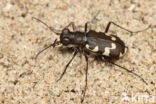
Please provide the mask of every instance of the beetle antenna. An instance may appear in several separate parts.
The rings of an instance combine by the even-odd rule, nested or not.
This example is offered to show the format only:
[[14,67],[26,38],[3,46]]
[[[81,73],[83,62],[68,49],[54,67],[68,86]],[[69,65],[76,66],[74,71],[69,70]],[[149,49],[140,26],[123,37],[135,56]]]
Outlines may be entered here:
[[43,24],[47,27],[53,32],[58,35],[62,34],[61,33],[61,30],[57,30],[52,27],[48,26],[46,23],[35,17],[32,17],[32,19],[34,19]]
[[36,57],[35,55],[35,60],[37,60],[37,57],[44,51],[51,47],[54,47],[60,44],[60,41],[56,41],[58,40],[56,39],[53,44],[51,44],[37,53]]
[[107,61],[110,63],[121,68],[122,69],[123,69],[132,74],[136,76],[142,80],[147,86],[149,84],[140,76],[132,71],[125,68],[121,66],[110,61]]

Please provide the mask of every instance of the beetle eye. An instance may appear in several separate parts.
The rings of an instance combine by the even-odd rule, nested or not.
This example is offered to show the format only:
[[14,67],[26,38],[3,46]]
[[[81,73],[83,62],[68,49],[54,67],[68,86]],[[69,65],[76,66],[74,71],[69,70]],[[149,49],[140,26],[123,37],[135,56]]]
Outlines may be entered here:
[[64,29],[63,32],[63,34],[68,34],[69,33],[69,29]]
[[64,45],[68,45],[70,43],[70,39],[65,37],[65,39],[64,37],[62,42]]

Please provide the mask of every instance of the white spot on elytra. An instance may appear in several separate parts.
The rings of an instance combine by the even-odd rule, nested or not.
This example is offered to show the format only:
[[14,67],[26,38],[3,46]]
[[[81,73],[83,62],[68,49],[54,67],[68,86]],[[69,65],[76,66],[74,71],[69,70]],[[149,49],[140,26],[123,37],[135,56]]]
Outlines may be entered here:
[[110,52],[110,48],[108,47],[106,47],[104,51],[103,55],[108,56],[109,56]]
[[105,35],[110,36],[112,34],[105,33]]
[[87,43],[85,47],[88,49],[90,49],[88,44]]
[[94,49],[90,49],[88,44],[87,43],[85,47],[89,50],[93,52],[97,52],[99,49],[99,47],[97,45]]
[[111,46],[112,44],[112,48],[109,49],[115,49],[116,48],[116,44],[112,43]]
[[103,55],[108,56],[109,56],[111,48],[112,49],[115,49],[116,47],[116,46],[113,42],[111,45],[113,46],[110,48],[111,47],[106,47],[104,51]]
[[117,39],[115,37],[111,37],[111,40],[115,41]]
[[123,55],[120,51],[120,56],[118,57],[122,57]]
[[60,37],[58,37],[57,40],[60,41]]
[[126,47],[124,51],[124,55],[126,53],[128,48]]
[[124,53],[120,53],[119,57],[123,57],[125,53],[126,53],[128,48],[126,47],[124,51]]
[[95,52],[99,51],[99,47],[97,46],[91,51]]

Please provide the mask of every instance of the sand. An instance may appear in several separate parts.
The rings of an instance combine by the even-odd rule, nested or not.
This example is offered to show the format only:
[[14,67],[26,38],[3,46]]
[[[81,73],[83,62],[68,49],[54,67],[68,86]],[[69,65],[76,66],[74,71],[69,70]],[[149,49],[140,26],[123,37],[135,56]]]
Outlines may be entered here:
[[36,63],[34,58],[39,51],[53,42],[58,36],[51,31],[45,26],[35,20],[32,20],[32,16],[38,18],[56,29],[62,30],[67,25],[71,22],[74,22],[77,30],[84,31],[84,24],[88,21],[93,21],[88,28],[104,32],[108,22],[112,21],[132,31],[136,31],[144,29],[151,25],[151,28],[145,31],[136,34],[132,34],[117,27],[112,25],[109,32],[116,35],[121,38],[129,49],[124,57],[115,63],[135,72],[148,82],[148,86],[137,77],[116,66],[103,62],[96,61],[93,57],[89,57],[88,85],[85,99],[83,103],[86,104],[133,104],[156,103],[156,0],[81,0],[8,0],[1,0],[0,3],[0,104],[11,104],[80,104],[82,93],[85,83],[85,67],[86,65],[84,56],[80,53],[76,57],[69,67],[63,78],[59,82],[55,82],[60,76],[65,66],[72,56],[72,52],[65,51],[60,48],[51,48],[45,51],[38,57]]

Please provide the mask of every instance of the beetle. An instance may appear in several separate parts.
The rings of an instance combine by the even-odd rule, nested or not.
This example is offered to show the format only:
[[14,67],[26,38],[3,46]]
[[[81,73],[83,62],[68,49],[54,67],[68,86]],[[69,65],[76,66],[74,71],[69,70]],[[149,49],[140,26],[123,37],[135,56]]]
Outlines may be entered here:
[[[85,27],[84,32],[79,31],[75,31],[75,27],[74,22],[72,22],[63,29],[61,30],[63,31],[57,30],[56,31],[53,27],[49,27],[47,24],[40,20],[34,17],[32,18],[42,23],[48,27],[51,31],[58,35],[59,35],[59,40],[55,39],[55,41],[47,47],[42,50],[36,55],[35,59],[37,59],[37,58],[41,52],[42,53],[45,50],[51,47],[55,47],[61,45],[65,46],[66,47],[70,47],[74,48],[74,53],[72,57],[65,67],[61,75],[57,81],[57,82],[62,79],[63,75],[65,74],[68,67],[78,53],[81,51],[85,57],[86,63],[86,71],[85,84],[83,92],[83,96],[81,100],[82,103],[85,97],[87,87],[87,83],[88,63],[88,55],[92,54],[100,59],[110,63],[119,67],[127,71],[128,72],[133,74],[138,77],[146,84],[148,83],[140,76],[132,71],[125,68],[119,65],[114,63],[114,61],[115,61],[122,57],[127,51],[128,47],[126,47],[124,42],[117,36],[116,35],[108,34],[109,29],[111,24],[113,24],[118,27],[127,31],[131,33],[137,33],[148,29],[149,27],[143,30],[138,31],[134,32],[124,28],[125,27],[120,26],[117,24],[111,21],[107,24],[105,31],[106,32],[97,32],[93,30],[87,30],[88,24],[90,22],[85,23]],[[71,31],[70,32],[69,27],[72,26],[73,31]]]

